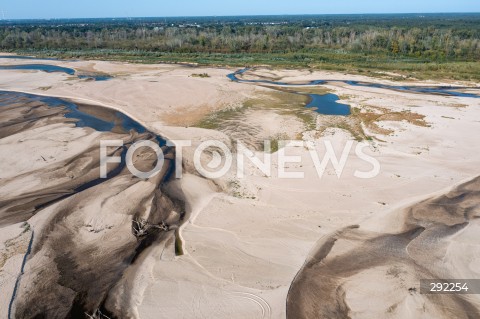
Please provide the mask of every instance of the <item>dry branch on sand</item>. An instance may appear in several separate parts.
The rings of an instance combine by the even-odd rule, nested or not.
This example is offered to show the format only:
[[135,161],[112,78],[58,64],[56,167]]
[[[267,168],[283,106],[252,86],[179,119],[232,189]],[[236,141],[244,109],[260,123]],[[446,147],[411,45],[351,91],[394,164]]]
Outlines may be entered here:
[[90,315],[87,313],[85,313],[86,316],[91,319],[111,319],[111,318],[103,314],[101,311],[97,309],[92,315]]
[[135,237],[145,237],[153,230],[169,231],[169,227],[163,220],[160,224],[156,225],[149,224],[147,220],[141,218],[137,218],[133,220],[132,221],[132,231]]

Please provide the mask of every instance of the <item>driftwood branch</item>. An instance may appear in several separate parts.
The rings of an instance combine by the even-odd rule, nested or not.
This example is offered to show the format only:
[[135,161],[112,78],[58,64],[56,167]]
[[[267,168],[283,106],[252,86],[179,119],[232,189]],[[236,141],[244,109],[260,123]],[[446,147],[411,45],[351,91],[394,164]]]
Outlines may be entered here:
[[97,309],[92,315],[85,313],[86,316],[91,319],[111,319],[111,318],[105,315],[99,310]]
[[148,223],[148,221],[144,219],[137,217],[136,219],[132,220],[132,231],[134,236],[139,237],[144,237],[148,235],[152,230],[169,231],[169,226],[163,221],[159,224],[157,225]]

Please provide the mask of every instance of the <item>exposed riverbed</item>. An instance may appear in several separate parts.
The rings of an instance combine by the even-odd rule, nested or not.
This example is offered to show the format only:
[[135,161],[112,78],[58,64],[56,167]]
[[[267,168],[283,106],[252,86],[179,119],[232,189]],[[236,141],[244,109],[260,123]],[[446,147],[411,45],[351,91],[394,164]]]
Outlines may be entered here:
[[[62,73],[73,76],[76,76],[80,79],[90,79],[96,81],[106,81],[112,78],[112,77],[106,74],[86,73],[78,73],[74,68],[63,67],[55,65],[45,64],[20,64],[18,65],[0,65],[0,70],[22,70],[41,71],[49,73],[57,72]],[[56,60],[52,58],[48,59],[38,59],[33,57],[13,56],[0,56],[0,59],[9,59],[32,60],[40,60],[53,61]]]
[[[118,280],[143,251],[153,243],[175,237],[175,230],[182,220],[182,204],[165,194],[162,186],[174,167],[174,149],[165,145],[166,141],[123,113],[97,106],[81,105],[62,99],[14,92],[0,91],[0,115],[3,121],[0,127],[0,150],[4,157],[14,152],[18,171],[2,172],[0,223],[1,227],[33,220],[35,236],[27,254],[23,273],[16,284],[10,307],[11,318],[33,318],[41,315],[49,318],[84,317],[85,313],[93,314],[100,309],[104,312],[115,314],[116,308],[109,303],[110,298],[116,298],[117,293],[112,293]],[[150,140],[159,144],[165,153],[165,162],[160,174],[148,180],[141,180],[131,175],[125,166],[125,152],[137,140]],[[109,149],[109,155],[121,156],[123,162],[109,165],[107,178],[101,179],[99,173],[99,140],[119,139],[124,141],[124,147]],[[139,149],[134,154],[134,164],[139,170],[148,171],[156,165],[156,158],[149,149]],[[132,233],[132,220],[140,219],[152,225],[165,224],[169,231],[153,230],[144,237],[138,238]],[[78,145],[77,149],[69,150],[70,145]]]
[[[352,86],[376,88],[413,93],[424,94],[432,94],[457,97],[464,97],[479,98],[480,94],[463,92],[462,90],[472,89],[479,89],[475,87],[445,86],[422,86],[400,85],[390,85],[358,81],[344,80],[314,80],[303,83],[293,83],[278,81],[274,81],[263,79],[246,79],[240,78],[250,69],[246,68],[232,73],[227,76],[230,80],[241,83],[265,84],[270,85],[286,87],[303,87],[325,85],[329,83],[341,82]],[[310,101],[306,106],[309,108],[314,108],[318,113],[326,115],[341,115],[345,116],[350,114],[350,106],[339,103],[340,98],[336,95],[332,93],[320,94],[315,94],[297,93],[307,95]]]

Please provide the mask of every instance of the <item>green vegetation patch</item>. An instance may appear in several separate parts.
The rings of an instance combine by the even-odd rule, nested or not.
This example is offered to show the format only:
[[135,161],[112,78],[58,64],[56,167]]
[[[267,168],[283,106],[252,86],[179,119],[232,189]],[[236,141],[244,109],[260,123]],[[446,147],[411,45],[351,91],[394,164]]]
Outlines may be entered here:
[[390,129],[382,128],[378,123],[382,121],[389,121],[400,122],[404,121],[415,126],[426,127],[430,126],[425,120],[425,116],[421,114],[405,110],[403,111],[392,111],[387,108],[369,106],[365,106],[361,108],[352,108],[352,112],[350,116],[346,117],[332,116],[321,116],[322,127],[318,133],[322,134],[330,127],[338,128],[349,132],[356,141],[371,140],[374,138],[366,134],[364,127],[373,133],[381,135],[389,135],[395,132]]
[[208,73],[204,73],[196,74],[198,73],[194,73],[190,76],[192,77],[203,78],[210,78],[210,75]]

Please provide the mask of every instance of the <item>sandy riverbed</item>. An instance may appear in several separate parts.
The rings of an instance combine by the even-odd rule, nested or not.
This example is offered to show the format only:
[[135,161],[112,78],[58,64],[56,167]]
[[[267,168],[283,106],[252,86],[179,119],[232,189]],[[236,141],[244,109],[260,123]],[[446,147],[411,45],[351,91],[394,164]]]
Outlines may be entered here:
[[[325,86],[351,105],[360,109],[377,108],[421,114],[428,125],[420,126],[404,121],[380,121],[377,126],[393,131],[386,135],[364,129],[373,137],[368,152],[381,163],[380,175],[372,179],[359,179],[352,176],[355,169],[368,170],[369,166],[356,157],[350,157],[341,179],[337,178],[331,165],[320,180],[306,148],[289,149],[289,154],[304,157],[303,165],[291,164],[288,169],[305,171],[305,178],[296,180],[265,177],[250,165],[245,179],[237,179],[232,172],[222,179],[212,182],[192,174],[170,183],[171,193],[181,193],[191,217],[180,232],[184,243],[184,256],[176,256],[172,241],[149,248],[120,281],[129,289],[119,287],[106,303],[133,318],[285,318],[287,295],[292,281],[322,238],[326,240],[345,227],[359,224],[358,233],[343,237],[330,258],[345,255],[357,246],[359,255],[371,253],[371,246],[362,251],[365,241],[374,237],[397,234],[404,230],[399,214],[404,208],[449,191],[454,187],[479,175],[480,157],[478,149],[480,122],[480,99],[405,93],[376,88],[352,87],[342,83]],[[192,139],[195,144],[212,137],[229,141],[230,130],[211,130],[192,127],[207,115],[220,110],[239,108],[247,100],[271,93],[269,89],[249,84],[234,83],[225,77],[234,70],[215,68],[195,68],[177,65],[136,65],[119,63],[82,61],[76,62],[42,61],[81,70],[115,74],[115,79],[103,82],[81,80],[68,75],[28,71],[0,71],[0,90],[11,90],[71,98],[83,102],[107,106],[121,110],[154,131],[170,139]],[[345,295],[343,299],[352,318],[410,318],[423,313],[426,317],[449,317],[440,301],[430,300],[408,289],[418,286],[416,269],[392,262],[347,276],[341,282]],[[318,116],[316,130],[304,130],[302,123],[277,109],[258,109],[254,106],[234,119],[240,123],[247,120],[261,138],[281,133],[302,132],[305,140],[330,141],[339,149],[353,136],[339,127],[324,128],[331,122],[328,117]],[[447,278],[453,275],[471,278],[479,278],[480,242],[474,234],[480,220],[473,217],[466,228],[439,243],[440,247],[429,256],[414,255],[418,264],[428,267],[433,257],[444,260]],[[301,82],[313,79],[354,79],[349,75],[329,72],[283,71],[259,70],[248,77],[266,76],[284,81]],[[13,162],[10,154],[23,152],[15,143],[5,142],[0,147],[1,155],[9,164],[2,174],[12,171],[27,171],[24,161]],[[18,274],[19,254],[10,254],[2,273]],[[83,144],[74,147],[78,152],[87,141],[98,137],[78,128],[78,134],[71,139]],[[125,194],[140,201],[141,184]],[[185,167],[191,174],[191,150],[185,150]],[[18,229],[9,227],[5,241],[18,236]],[[468,299],[479,314],[480,298],[472,296]],[[5,317],[5,305],[10,294],[2,294],[1,317]],[[3,64],[27,64],[31,61],[9,60]],[[382,82],[377,79],[355,76],[355,80]],[[209,73],[209,78],[191,77],[195,73]],[[33,226],[43,218],[35,217],[28,221]],[[389,287],[380,286],[371,278],[388,283]],[[392,267],[401,267],[392,278]],[[57,142],[49,139],[49,147],[54,148]],[[73,144],[67,142],[64,157]],[[371,294],[380,295],[376,301],[371,300]],[[274,153],[273,167],[279,164]],[[12,192],[0,186],[0,192]],[[79,209],[79,216],[89,217]],[[472,209],[478,214],[478,205]]]

